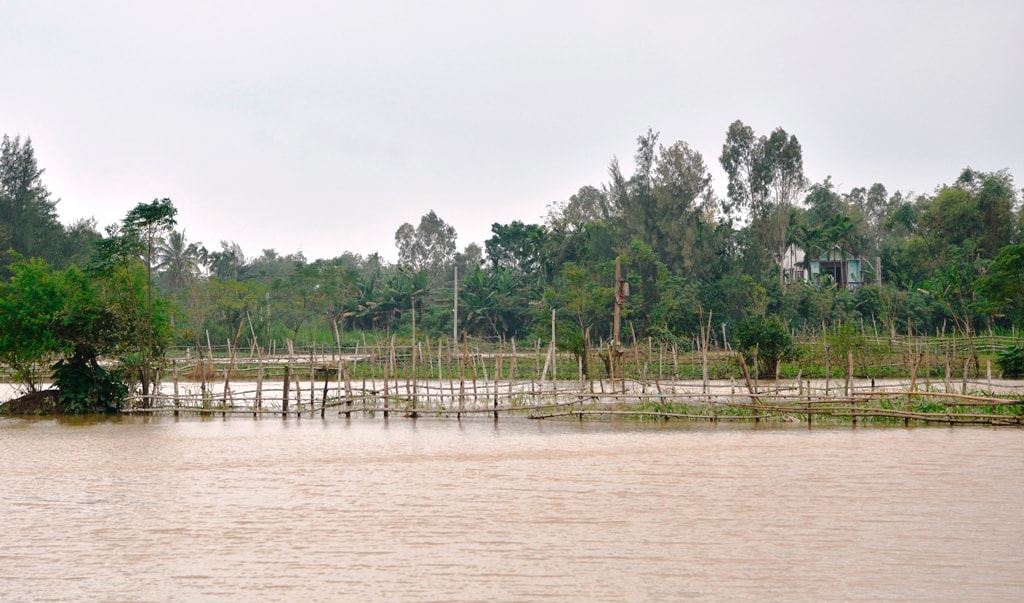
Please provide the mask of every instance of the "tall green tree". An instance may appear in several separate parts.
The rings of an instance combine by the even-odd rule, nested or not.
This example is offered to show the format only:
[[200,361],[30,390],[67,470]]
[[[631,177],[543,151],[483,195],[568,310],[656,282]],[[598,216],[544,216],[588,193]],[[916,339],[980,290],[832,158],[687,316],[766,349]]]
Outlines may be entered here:
[[[11,138],[5,134],[0,142],[0,251],[13,250],[25,257],[41,257],[52,263],[61,262],[61,247],[64,231],[57,218],[55,201],[41,179],[44,170],[38,166],[31,139]],[[0,254],[0,276],[4,275],[11,260],[11,256]]]
[[634,174],[627,178],[621,172],[618,162],[614,159],[609,168],[610,181],[606,188],[613,216],[621,225],[620,251],[636,240],[643,241],[672,273],[691,275],[709,258],[708,237],[714,214],[714,199],[711,176],[701,154],[682,140],[667,146],[658,144],[658,134],[649,129],[645,135],[638,137]]
[[421,217],[419,225],[415,227],[408,223],[401,225],[395,234],[395,241],[398,252],[399,263],[408,266],[416,271],[428,270],[432,276],[436,276],[451,265],[455,255],[457,232],[432,210]]
[[53,317],[61,308],[63,292],[59,277],[42,259],[34,259],[17,261],[9,266],[12,274],[9,281],[0,283],[0,363],[11,368],[16,381],[27,386],[30,391],[36,391],[39,385],[49,375],[47,358],[58,350],[52,327]]
[[208,254],[205,248],[200,243],[188,243],[184,231],[172,230],[165,238],[157,242],[156,249],[155,268],[161,276],[166,287],[171,290],[177,290],[187,287],[199,274]]
[[[173,229],[177,211],[169,199],[163,198],[147,203],[140,203],[126,214],[121,223],[107,228],[107,237],[97,243],[90,270],[120,283],[113,293],[119,294],[121,305],[139,327],[132,330],[139,338],[135,347],[138,358],[135,363],[143,396],[148,396],[156,368],[155,362],[161,358],[167,332],[159,320],[154,301],[153,276],[157,243]],[[135,269],[140,266],[145,278],[138,279]],[[143,291],[142,300],[137,295],[140,280]],[[161,302],[161,318],[166,314],[166,306]]]
[[991,315],[1007,315],[1015,326],[1024,329],[1024,244],[1007,245],[1000,250],[984,274],[974,284],[975,291],[983,301],[983,309]]
[[766,254],[774,261],[778,269],[780,283],[784,282],[783,257],[789,241],[790,211],[806,186],[803,168],[802,148],[796,137],[777,127],[769,136],[756,137],[752,128],[737,120],[729,127],[719,160],[728,177],[728,203],[724,206],[729,211],[745,212],[750,221],[750,228],[754,236],[755,251]]

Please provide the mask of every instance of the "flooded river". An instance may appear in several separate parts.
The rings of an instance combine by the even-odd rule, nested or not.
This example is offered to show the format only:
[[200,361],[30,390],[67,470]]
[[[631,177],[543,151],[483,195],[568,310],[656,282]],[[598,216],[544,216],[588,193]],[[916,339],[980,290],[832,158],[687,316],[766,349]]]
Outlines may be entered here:
[[707,424],[577,421],[373,419],[218,419],[122,417],[103,422],[0,419],[0,601],[577,601],[1016,601],[1024,599],[1024,430],[980,428],[838,428],[711,426]]

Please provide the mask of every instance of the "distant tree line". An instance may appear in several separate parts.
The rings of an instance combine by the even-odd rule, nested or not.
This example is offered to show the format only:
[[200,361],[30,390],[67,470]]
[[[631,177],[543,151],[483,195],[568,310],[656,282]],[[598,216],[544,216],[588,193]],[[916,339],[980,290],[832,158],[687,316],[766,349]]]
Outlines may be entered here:
[[[966,169],[930,193],[891,192],[880,182],[839,192],[830,178],[807,182],[799,140],[781,128],[761,136],[739,120],[729,126],[718,159],[727,176],[726,198],[717,197],[704,155],[681,140],[665,145],[652,129],[638,137],[632,174],[624,174],[617,159],[609,161],[607,182],[587,184],[567,199],[552,203],[542,220],[493,223],[489,239],[458,251],[456,230],[430,209],[417,225],[401,224],[395,234],[398,262],[346,252],[330,259],[307,260],[301,253],[283,255],[269,248],[250,258],[234,241],[210,246],[188,240],[170,199],[141,203],[101,234],[89,219],[62,226],[29,139],[3,137],[0,161],[0,250],[0,329],[0,361],[31,388],[56,374],[68,396],[80,396],[82,408],[115,408],[123,385],[147,390],[168,346],[196,347],[238,339],[242,345],[298,344],[347,345],[369,331],[407,337],[412,328],[434,337],[470,337],[488,340],[549,340],[551,311],[555,310],[558,346],[576,353],[611,339],[616,286],[613,268],[617,259],[631,294],[622,301],[622,320],[629,335],[691,347],[706,320],[713,316],[714,336],[766,342],[779,333],[812,333],[841,324],[867,324],[885,333],[1003,330],[1024,324],[1024,214],[1010,173]],[[806,252],[805,263],[834,248],[863,259],[864,284],[846,289],[832,280],[787,280],[783,260],[793,244]],[[101,356],[119,361],[109,373],[97,362]],[[459,314],[453,313],[457,289]]]

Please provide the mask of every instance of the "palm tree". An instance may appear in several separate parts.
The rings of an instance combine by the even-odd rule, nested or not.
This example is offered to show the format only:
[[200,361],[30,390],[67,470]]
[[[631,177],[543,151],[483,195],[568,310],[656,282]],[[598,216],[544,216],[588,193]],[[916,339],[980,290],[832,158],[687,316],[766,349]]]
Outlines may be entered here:
[[171,290],[177,290],[183,288],[196,276],[200,273],[200,267],[204,262],[207,254],[205,248],[196,243],[187,243],[184,231],[171,231],[167,238],[158,242],[156,246],[156,262],[155,267],[162,275],[166,285]]

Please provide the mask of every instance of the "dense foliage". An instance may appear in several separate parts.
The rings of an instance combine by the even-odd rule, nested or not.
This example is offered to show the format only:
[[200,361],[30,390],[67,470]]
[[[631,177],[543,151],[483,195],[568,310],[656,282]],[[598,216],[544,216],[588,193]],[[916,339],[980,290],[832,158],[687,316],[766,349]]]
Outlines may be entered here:
[[[620,300],[623,342],[652,338],[691,349],[705,317],[714,316],[710,345],[756,353],[762,377],[794,357],[790,337],[858,323],[887,334],[956,331],[970,337],[981,330],[1010,329],[1024,325],[1024,246],[1019,192],[1006,171],[983,172],[968,167],[930,194],[892,193],[880,182],[840,192],[830,178],[810,183],[803,172],[803,150],[796,137],[779,128],[765,136],[737,120],[728,127],[718,160],[727,174],[726,199],[717,197],[704,155],[681,140],[665,145],[653,130],[638,137],[633,174],[624,173],[617,159],[610,160],[608,182],[586,184],[566,200],[553,203],[541,222],[493,223],[490,239],[458,250],[455,230],[431,209],[416,226],[403,223],[395,233],[399,262],[344,252],[334,258],[313,260],[269,249],[249,258],[236,243],[224,241],[213,247],[189,241],[168,198],[139,204],[101,235],[90,221],[61,226],[29,139],[3,137],[0,161],[0,248],[5,249],[0,265],[0,363],[31,389],[56,375],[69,406],[77,411],[115,409],[121,392],[114,381],[147,391],[169,345],[188,345],[196,351],[234,339],[249,347],[294,344],[352,345],[370,331],[405,337],[414,329],[438,337],[549,341],[553,329],[559,348],[575,353],[584,372],[592,372],[586,349],[605,349],[613,334],[616,259],[630,292]],[[859,281],[839,282],[835,268],[807,278],[813,263],[829,254],[860,258]],[[117,361],[111,373],[100,367],[100,357]]]

